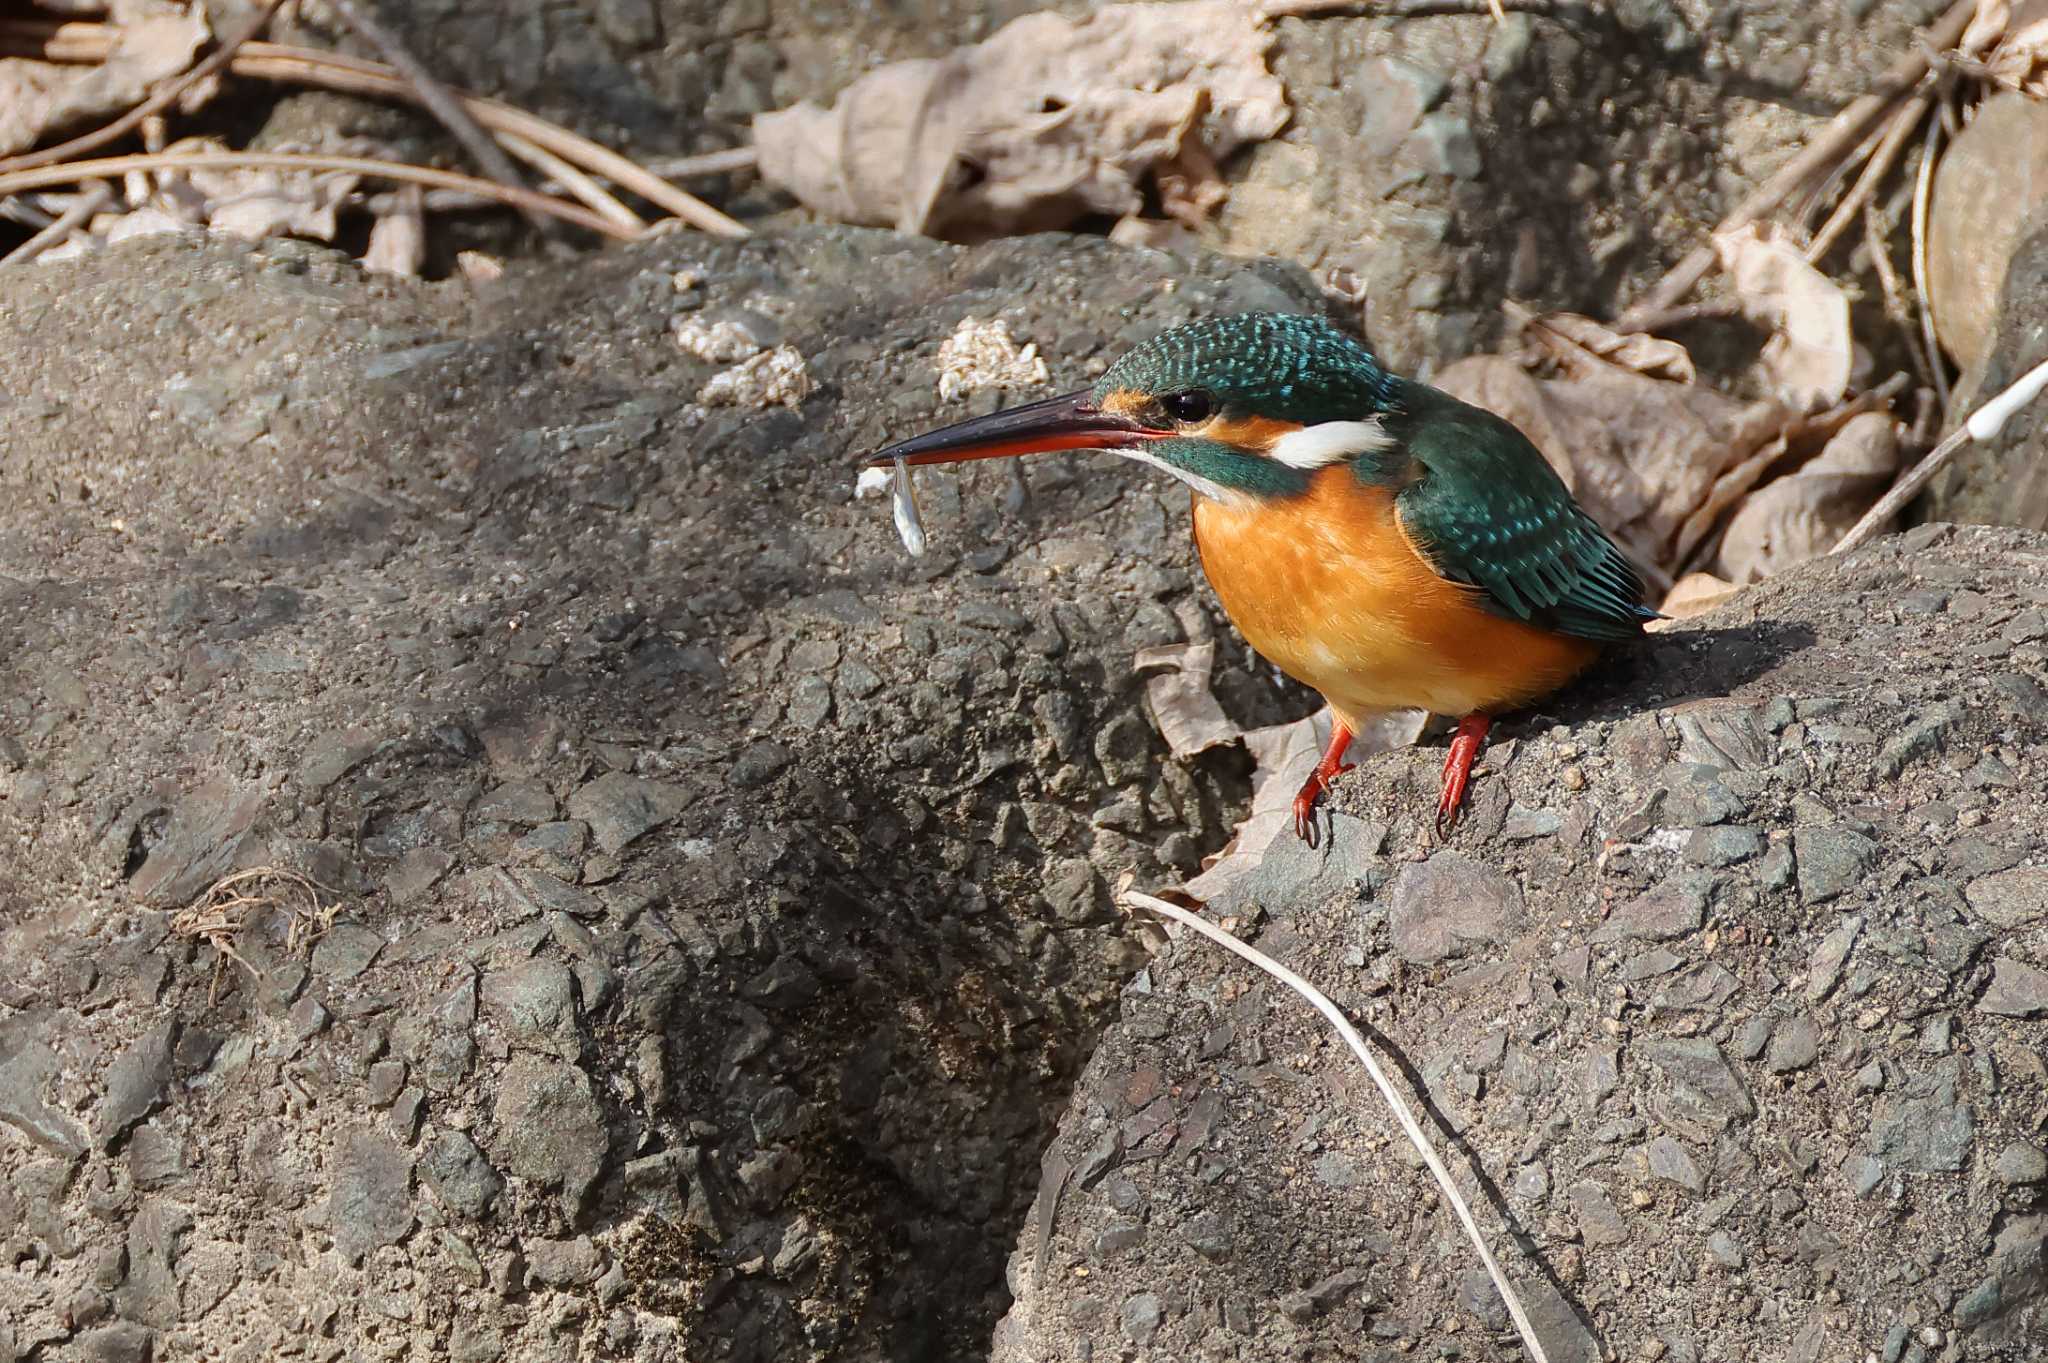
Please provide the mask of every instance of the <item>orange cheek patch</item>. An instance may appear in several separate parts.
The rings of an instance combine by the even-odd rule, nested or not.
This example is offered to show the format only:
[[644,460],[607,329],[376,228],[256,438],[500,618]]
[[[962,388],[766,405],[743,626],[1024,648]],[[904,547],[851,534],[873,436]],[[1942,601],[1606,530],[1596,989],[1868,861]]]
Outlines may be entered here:
[[1281,438],[1304,427],[1300,423],[1253,416],[1240,418],[1215,418],[1195,432],[1203,438],[1262,453],[1269,450]]
[[1100,406],[1103,411],[1136,419],[1141,417],[1148,403],[1147,396],[1134,390],[1120,389],[1111,392],[1102,399]]

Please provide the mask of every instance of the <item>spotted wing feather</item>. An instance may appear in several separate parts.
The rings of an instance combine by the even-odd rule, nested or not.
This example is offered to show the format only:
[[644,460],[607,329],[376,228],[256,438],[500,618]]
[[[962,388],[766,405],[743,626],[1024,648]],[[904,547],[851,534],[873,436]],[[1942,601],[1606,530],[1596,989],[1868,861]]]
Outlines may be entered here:
[[1618,547],[1576,503],[1560,478],[1521,432],[1505,421],[1431,390],[1402,433],[1405,452],[1416,462],[1416,477],[1399,494],[1396,505],[1402,527],[1442,576],[1483,589],[1491,607],[1506,616],[1582,638],[1606,642],[1635,637],[1657,613],[1642,605],[1642,583]]

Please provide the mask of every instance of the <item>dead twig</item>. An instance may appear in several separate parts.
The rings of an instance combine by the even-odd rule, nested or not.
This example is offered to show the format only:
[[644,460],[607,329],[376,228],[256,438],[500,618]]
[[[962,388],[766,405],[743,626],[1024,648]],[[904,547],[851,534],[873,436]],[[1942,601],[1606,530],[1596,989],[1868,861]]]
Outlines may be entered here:
[[236,939],[254,913],[282,910],[287,916],[285,951],[291,957],[308,948],[332,927],[339,900],[322,903],[323,886],[298,872],[267,866],[234,873],[213,884],[198,900],[172,917],[168,929],[176,935],[201,938],[214,948],[219,955],[208,1001],[217,1003],[227,961],[238,964],[259,982],[265,978],[262,972],[235,948]]
[[1503,23],[1508,12],[1550,15],[1557,9],[1556,0],[1383,0],[1380,4],[1366,0],[1259,0],[1257,8],[1261,17],[1267,19],[1286,17],[1366,17],[1398,19],[1486,14]]
[[1889,173],[1918,124],[1932,106],[1934,97],[1924,91],[1909,99],[1890,120],[1858,179],[1814,238],[1806,252],[1807,262],[1818,265],[1848,226],[1860,216],[1864,205],[1872,200],[1877,187]]
[[376,159],[299,153],[255,153],[237,152],[171,153],[104,158],[0,174],[0,195],[133,173],[198,169],[269,169],[293,171],[330,171],[446,189],[457,189],[498,199],[514,206],[527,205],[584,229],[619,240],[636,240],[640,233],[627,231],[592,211],[524,189],[516,189],[460,173]]
[[1950,398],[1929,285],[1928,247],[1928,222],[1931,203],[1934,170],[1939,154],[1944,125],[1940,117],[1930,121],[1916,178],[1912,215],[1912,243],[1911,258],[1915,291],[1919,301],[1921,326],[1935,388],[1943,410],[1947,410]]
[[[349,0],[330,0],[331,4],[353,30],[381,53],[387,63],[411,88],[416,99],[467,151],[486,177],[511,190],[527,188],[504,148],[487,136],[462,103],[410,53],[393,32]],[[555,220],[529,206],[515,204],[535,229],[548,237],[560,231]]]
[[1686,304],[1681,304],[1637,318],[1631,330],[1647,334],[1660,334],[1683,325],[1709,320],[1724,320],[1743,316],[1743,310],[1739,299],[1720,299]]
[[732,173],[755,169],[758,163],[757,148],[747,146],[713,152],[668,158],[647,163],[646,170],[665,179],[685,179]]
[[112,198],[112,190],[108,182],[96,180],[87,183],[72,205],[48,225],[0,261],[0,269],[29,262],[66,241]]
[[1979,408],[1894,485],[1830,551],[1833,555],[1848,552],[1872,538],[1906,506],[1965,445],[1995,439],[2011,416],[2034,401],[2048,386],[2048,361],[2044,361]]
[[1372,1056],[1357,1029],[1331,1000],[1302,976],[1187,909],[1150,895],[1126,891],[1122,902],[1180,923],[1244,959],[1292,989],[1328,1021],[1365,1068],[1410,1142],[1421,1156],[1475,1248],[1534,1362],[1547,1363],[1547,1356],[1515,1288],[1497,1263],[1452,1175],[1404,1099]]
[[1891,255],[1888,223],[1878,204],[1872,202],[1865,204],[1864,219],[1866,244],[1882,290],[1886,315],[1892,320],[1911,358],[1921,382],[1929,388],[1934,386],[1933,374],[1914,324],[1913,310],[1906,294],[1904,282]]
[[186,72],[170,81],[136,107],[101,128],[55,146],[0,160],[0,174],[66,161],[116,141],[180,98],[185,92],[231,63],[236,52],[266,27],[284,0],[269,0],[247,26]]
[[[512,132],[622,189],[630,191],[686,223],[710,234],[738,239],[751,235],[744,225],[626,157],[555,124],[499,101],[451,91],[475,121],[494,133]],[[263,42],[246,42],[233,56],[228,71],[238,77],[317,86],[342,92],[418,103],[417,93],[393,69],[381,63],[324,50]],[[87,65],[105,60],[115,44],[114,28],[103,24],[0,20],[0,54]],[[665,173],[676,178],[725,173],[753,166],[753,149],[744,148],[666,163]]]
[[[1714,231],[1716,235],[1762,218],[1803,185],[1863,141],[1872,127],[1890,111],[1899,99],[1915,90],[1930,69],[1925,49],[1917,45],[1899,57],[1873,91],[1852,102],[1825,127],[1811,143],[1741,201]],[[1714,267],[1716,256],[1711,243],[1695,248],[1615,324],[1622,330],[1636,330],[1635,317],[1665,311],[1680,302]],[[1954,46],[1975,14],[1978,0],[1954,0],[1948,11],[1922,34],[1926,45],[1941,51]]]

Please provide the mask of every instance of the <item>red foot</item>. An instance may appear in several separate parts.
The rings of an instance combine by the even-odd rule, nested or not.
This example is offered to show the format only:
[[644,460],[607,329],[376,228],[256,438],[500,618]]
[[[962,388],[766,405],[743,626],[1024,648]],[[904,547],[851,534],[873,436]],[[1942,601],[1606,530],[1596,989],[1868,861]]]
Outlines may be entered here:
[[1297,835],[1312,848],[1319,844],[1319,831],[1315,812],[1335,777],[1352,769],[1353,764],[1343,762],[1343,757],[1354,735],[1352,729],[1341,720],[1334,720],[1329,743],[1322,757],[1292,804]]
[[1442,792],[1437,812],[1436,829],[1440,840],[1456,824],[1475,760],[1483,744],[1491,723],[1490,717],[1479,712],[1463,717],[1451,743],[1442,772]]

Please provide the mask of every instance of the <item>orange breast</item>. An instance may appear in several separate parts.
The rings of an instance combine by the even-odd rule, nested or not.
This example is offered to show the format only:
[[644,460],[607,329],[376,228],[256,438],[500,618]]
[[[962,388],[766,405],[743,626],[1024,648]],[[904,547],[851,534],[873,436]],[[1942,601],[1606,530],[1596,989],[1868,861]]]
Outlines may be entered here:
[[1556,690],[1594,660],[1596,645],[1503,618],[1483,608],[1479,591],[1441,579],[1415,549],[1397,522],[1392,489],[1361,485],[1346,466],[1319,470],[1305,497],[1231,506],[1196,495],[1194,502],[1195,539],[1207,574],[1229,616],[1257,651],[1289,675],[1319,691],[1342,718],[1390,708],[1421,708],[1450,716],[1515,709]]

